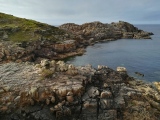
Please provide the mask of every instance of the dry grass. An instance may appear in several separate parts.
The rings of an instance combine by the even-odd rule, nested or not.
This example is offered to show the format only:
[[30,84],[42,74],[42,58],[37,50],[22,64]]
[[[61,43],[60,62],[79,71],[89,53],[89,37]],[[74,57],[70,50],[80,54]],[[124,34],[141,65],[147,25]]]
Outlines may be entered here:
[[41,78],[43,79],[47,78],[51,78],[52,77],[54,72],[52,70],[48,69],[43,69],[41,73]]

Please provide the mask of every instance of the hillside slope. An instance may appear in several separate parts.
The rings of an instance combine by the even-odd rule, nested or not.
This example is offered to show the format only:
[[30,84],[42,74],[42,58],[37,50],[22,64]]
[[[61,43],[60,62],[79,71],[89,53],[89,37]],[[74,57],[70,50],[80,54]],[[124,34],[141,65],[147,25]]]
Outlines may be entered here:
[[15,62],[28,61],[35,61],[39,58],[57,59],[61,59],[65,58],[69,56],[73,56],[75,55],[82,54],[81,50],[77,49],[76,45],[76,41],[71,38],[75,37],[71,35],[73,34],[68,34],[68,32],[58,28],[57,27],[42,23],[32,20],[27,20],[29,19],[15,17],[15,16],[2,13],[0,13],[0,62],[17,61]]
[[43,38],[44,39],[55,41],[63,40],[62,38],[65,33],[64,31],[59,29],[59,28],[46,24],[38,22],[33,20],[29,20],[24,18],[19,18],[11,15],[3,14],[5,13],[0,13],[0,39],[5,40],[10,40],[15,42],[30,41],[38,40]]

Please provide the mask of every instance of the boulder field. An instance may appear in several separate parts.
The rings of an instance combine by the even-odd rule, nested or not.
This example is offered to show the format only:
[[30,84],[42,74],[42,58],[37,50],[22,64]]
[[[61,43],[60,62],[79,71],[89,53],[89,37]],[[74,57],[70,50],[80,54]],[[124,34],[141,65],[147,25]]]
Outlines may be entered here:
[[3,120],[71,120],[158,120],[160,117],[160,99],[159,88],[160,84],[156,81],[155,85],[143,82],[144,81],[137,80],[127,75],[127,70],[122,67],[118,67],[116,71],[111,69],[106,66],[98,65],[97,70],[90,65],[82,66],[75,66],[71,64],[67,64],[62,61],[58,61],[43,59],[40,64],[36,64],[28,62],[22,63],[14,63],[12,62],[0,65],[0,119]]

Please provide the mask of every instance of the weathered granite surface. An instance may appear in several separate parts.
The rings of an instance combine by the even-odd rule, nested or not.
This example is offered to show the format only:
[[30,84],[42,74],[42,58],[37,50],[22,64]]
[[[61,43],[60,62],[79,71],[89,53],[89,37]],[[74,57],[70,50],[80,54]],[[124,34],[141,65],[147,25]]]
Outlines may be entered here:
[[111,69],[106,66],[99,65],[97,69],[93,69],[91,65],[75,67],[74,65],[64,63],[63,61],[48,61],[47,59],[43,59],[40,64],[26,63],[8,63],[0,65],[0,120],[52,120],[56,119],[65,120],[123,120],[156,120],[160,119],[160,96],[159,91],[153,85],[145,83],[141,81],[136,80],[128,76],[126,71],[115,71]]

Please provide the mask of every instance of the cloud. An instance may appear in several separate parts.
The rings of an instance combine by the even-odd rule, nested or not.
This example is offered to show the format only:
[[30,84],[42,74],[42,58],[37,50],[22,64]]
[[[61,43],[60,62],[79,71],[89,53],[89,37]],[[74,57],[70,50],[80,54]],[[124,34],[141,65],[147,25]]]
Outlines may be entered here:
[[144,23],[142,22],[152,23],[156,22],[160,23],[160,20],[158,16],[160,12],[160,1],[158,0],[113,0],[80,0],[31,0],[27,0],[23,1],[19,0],[0,0],[0,11],[3,12],[15,15],[15,16],[32,19],[51,24],[60,24],[68,22],[72,22],[81,24],[85,22],[98,21],[105,22],[109,22],[122,20],[127,21],[133,23]]

